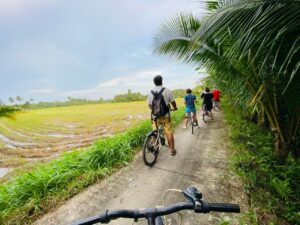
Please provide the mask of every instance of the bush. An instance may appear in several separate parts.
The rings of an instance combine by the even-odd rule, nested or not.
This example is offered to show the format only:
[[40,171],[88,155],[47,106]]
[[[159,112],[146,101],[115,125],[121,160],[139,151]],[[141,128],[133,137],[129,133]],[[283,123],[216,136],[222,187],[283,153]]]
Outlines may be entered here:
[[242,118],[236,110],[233,112],[224,102],[222,105],[226,113],[225,117],[231,128],[231,137],[235,149],[235,153],[232,159],[233,166],[237,172],[243,179],[245,189],[250,198],[251,204],[253,208],[259,208],[256,213],[260,224],[268,224],[272,222],[276,224],[283,224],[279,221],[283,218],[293,224],[297,223],[300,224],[300,161],[296,159],[291,155],[284,161],[278,161],[274,155],[274,138],[272,133],[267,129],[261,129],[254,124]]

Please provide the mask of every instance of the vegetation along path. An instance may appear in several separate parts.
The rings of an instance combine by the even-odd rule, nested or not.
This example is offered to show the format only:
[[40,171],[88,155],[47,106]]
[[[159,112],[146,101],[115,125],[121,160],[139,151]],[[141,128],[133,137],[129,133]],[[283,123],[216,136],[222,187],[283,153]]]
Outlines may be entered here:
[[[106,209],[115,209],[122,208],[135,209],[155,206],[163,204],[163,195],[166,189],[183,189],[190,185],[195,185],[203,194],[203,199],[215,202],[228,202],[240,204],[242,212],[247,211],[247,200],[241,184],[237,177],[228,171],[228,156],[230,153],[227,148],[228,138],[228,129],[223,121],[223,116],[221,112],[216,112],[214,120],[210,120],[207,124],[200,122],[200,127],[193,136],[190,129],[184,130],[180,127],[175,130],[175,138],[177,153],[175,157],[170,155],[167,149],[163,150],[159,156],[158,162],[151,168],[144,166],[140,151],[133,164],[127,167],[110,177],[90,187],[67,202],[64,205],[35,222],[35,225],[49,224],[67,224],[88,217],[96,215]],[[239,216],[232,214],[213,213],[207,214],[195,214],[191,211],[185,211],[183,214],[183,224],[219,224],[221,220],[230,220],[230,224],[239,224]],[[175,202],[184,200],[180,194],[175,192],[166,193],[165,204],[171,204]],[[133,221],[128,219],[111,220],[111,224],[132,224]],[[176,219],[175,214],[166,218],[170,222]]]

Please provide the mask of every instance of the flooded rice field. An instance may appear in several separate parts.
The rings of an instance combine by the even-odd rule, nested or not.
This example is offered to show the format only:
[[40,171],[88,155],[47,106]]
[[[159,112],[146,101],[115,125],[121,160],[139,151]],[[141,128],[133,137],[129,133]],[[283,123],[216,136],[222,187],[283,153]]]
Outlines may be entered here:
[[121,103],[94,105],[74,106],[34,110],[28,111],[18,114],[15,120],[4,118],[0,119],[0,180],[4,177],[9,176],[12,171],[17,168],[28,167],[28,165],[40,162],[46,162],[58,157],[64,152],[85,147],[91,145],[96,139],[113,136],[117,133],[123,132],[130,127],[136,125],[149,117],[149,111],[144,102],[134,102],[130,103]]

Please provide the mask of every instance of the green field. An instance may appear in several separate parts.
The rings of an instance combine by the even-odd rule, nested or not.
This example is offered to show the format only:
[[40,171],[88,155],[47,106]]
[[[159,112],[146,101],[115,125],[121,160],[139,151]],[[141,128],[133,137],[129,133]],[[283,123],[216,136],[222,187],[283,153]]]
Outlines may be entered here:
[[[27,110],[17,114],[14,120],[6,118],[0,119],[0,168],[17,168],[26,165],[31,165],[40,162],[48,161],[70,150],[91,145],[96,139],[112,136],[138,124],[142,121],[150,117],[150,112],[145,101],[139,101],[139,102],[95,104],[61,107]],[[182,100],[177,100],[182,104]]]
[[4,118],[0,119],[0,167],[16,167],[29,162],[34,162],[47,159],[58,156],[62,152],[90,145],[97,138],[111,136],[137,124],[141,121],[149,117],[149,110],[146,105],[145,100],[141,102],[98,104],[50,108],[34,110],[30,110],[18,113],[15,120]]

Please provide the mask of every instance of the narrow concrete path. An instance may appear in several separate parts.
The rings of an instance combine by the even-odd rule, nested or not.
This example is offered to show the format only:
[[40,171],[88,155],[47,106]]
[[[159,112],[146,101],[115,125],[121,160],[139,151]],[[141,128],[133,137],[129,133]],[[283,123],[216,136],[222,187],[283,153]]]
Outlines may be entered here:
[[[35,225],[52,225],[67,224],[88,217],[96,215],[107,209],[118,209],[123,208],[130,209],[134,209],[157,206],[163,204],[163,195],[166,189],[183,189],[190,185],[197,187],[203,194],[203,199],[213,202],[221,202],[236,203],[240,204],[242,211],[247,211],[247,201],[246,196],[243,191],[241,183],[237,177],[228,171],[228,145],[229,141],[228,136],[229,131],[228,127],[224,124],[222,112],[216,112],[214,115],[214,120],[209,120],[207,124],[200,121],[200,128],[195,130],[195,134],[191,134],[191,129],[183,130],[180,125],[175,131],[175,143],[177,151],[177,156],[171,156],[167,148],[162,151],[155,166],[151,168],[144,165],[140,152],[137,156],[133,164],[123,169],[112,176],[90,187],[67,202],[64,205],[35,222]],[[237,214],[212,213],[208,214],[196,214],[191,211],[182,212],[183,220],[182,224],[219,224],[220,218],[228,215],[231,221],[230,224],[239,224]],[[185,200],[180,193],[171,192],[166,194],[165,204],[170,204]],[[111,222],[110,224],[132,224],[134,221],[127,219],[120,219]],[[169,224],[178,224],[176,214],[166,218]],[[145,220],[139,224],[146,224]]]

